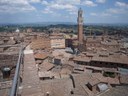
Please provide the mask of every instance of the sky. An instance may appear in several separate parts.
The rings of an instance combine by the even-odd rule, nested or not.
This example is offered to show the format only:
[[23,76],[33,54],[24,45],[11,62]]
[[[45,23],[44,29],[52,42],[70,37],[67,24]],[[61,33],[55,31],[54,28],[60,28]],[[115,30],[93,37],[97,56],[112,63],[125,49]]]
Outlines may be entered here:
[[85,25],[87,23],[128,23],[128,0],[0,0],[0,23],[28,23],[55,22],[77,22],[78,9],[82,7],[84,20]]

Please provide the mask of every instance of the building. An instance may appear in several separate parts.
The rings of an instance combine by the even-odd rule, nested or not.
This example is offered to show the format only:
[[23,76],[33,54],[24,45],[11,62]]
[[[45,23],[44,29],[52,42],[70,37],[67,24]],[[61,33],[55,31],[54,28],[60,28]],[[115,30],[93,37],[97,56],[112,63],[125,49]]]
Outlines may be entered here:
[[83,16],[82,18],[83,12],[81,8],[78,10],[78,16],[77,20],[78,26],[78,40],[80,44],[83,44]]
[[86,46],[86,51],[95,51],[93,50],[98,51],[98,50],[103,51],[104,50],[105,51],[116,52],[120,50],[120,45],[117,40],[110,39],[108,38],[104,38],[104,40],[102,40],[102,36],[95,36],[95,38],[92,36],[86,36],[86,44],[85,42]]
[[85,52],[82,56],[82,54],[78,56],[73,59],[76,64],[80,65],[84,65],[86,69],[90,70],[91,71],[92,69],[92,73],[98,72],[103,73],[104,77],[105,76],[109,74],[111,74],[110,78],[111,77],[117,77],[120,72],[119,72],[118,68],[128,68],[128,58],[127,60],[128,56],[125,54],[116,53],[110,54],[112,53],[106,53],[102,52],[101,54],[101,52],[97,53],[93,54],[95,53],[89,53]]
[[83,16],[82,16],[83,14],[83,10],[80,8],[78,11],[78,16],[77,20],[78,26],[78,49],[81,53],[82,52],[86,50],[86,40],[84,40],[83,29]]
[[30,44],[30,46],[33,50],[40,49],[50,48],[50,39],[48,38],[40,38],[42,39],[37,39],[32,41]]
[[[9,45],[9,46],[5,44],[1,45],[0,44],[0,48],[3,48],[3,50],[4,51],[0,52],[0,96],[6,96],[10,94],[11,93],[7,91],[10,90],[12,86],[12,82],[14,79],[13,80],[15,73],[16,67],[18,63],[17,63],[19,56],[20,47],[12,45]],[[21,59],[23,58],[21,57],[20,61],[22,61]]]
[[21,31],[17,28],[15,32],[19,33]]
[[33,31],[32,28],[28,28],[27,30],[27,34],[28,33]]
[[63,35],[61,34],[54,33],[50,35],[50,38],[51,48],[65,48],[65,39]]

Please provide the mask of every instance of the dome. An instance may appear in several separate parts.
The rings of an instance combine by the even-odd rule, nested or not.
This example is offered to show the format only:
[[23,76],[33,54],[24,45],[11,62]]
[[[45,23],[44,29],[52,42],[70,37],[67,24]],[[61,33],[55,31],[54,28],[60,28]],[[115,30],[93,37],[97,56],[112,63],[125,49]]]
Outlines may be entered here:
[[17,28],[15,32],[19,32],[21,31]]

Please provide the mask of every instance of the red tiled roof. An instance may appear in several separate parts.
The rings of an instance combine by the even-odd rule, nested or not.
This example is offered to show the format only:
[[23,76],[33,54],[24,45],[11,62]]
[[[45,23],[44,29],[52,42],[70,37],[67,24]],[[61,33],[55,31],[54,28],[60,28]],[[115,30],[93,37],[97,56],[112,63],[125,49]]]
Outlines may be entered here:
[[44,59],[48,57],[48,55],[44,53],[38,53],[34,55],[35,59]]

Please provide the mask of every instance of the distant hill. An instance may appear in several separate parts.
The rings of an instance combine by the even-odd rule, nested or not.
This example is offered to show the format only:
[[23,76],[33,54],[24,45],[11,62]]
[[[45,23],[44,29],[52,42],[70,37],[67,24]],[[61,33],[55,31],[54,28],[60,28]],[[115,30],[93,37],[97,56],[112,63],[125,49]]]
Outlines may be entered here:
[[[77,25],[77,22],[37,22],[33,23],[0,23],[0,26],[13,26],[20,27],[18,26],[31,27],[39,27],[43,26],[56,25]],[[125,27],[123,26],[128,27],[128,24],[122,23],[115,23],[111,24],[103,23],[84,23],[84,25],[88,25],[101,26],[118,26],[123,27],[121,26]]]
[[17,25],[24,26],[42,26],[55,25],[62,24],[69,25],[73,25],[77,23],[74,22],[38,22],[34,23],[3,23],[5,24],[0,23],[0,26],[8,26],[6,25],[15,26],[19,26]]

